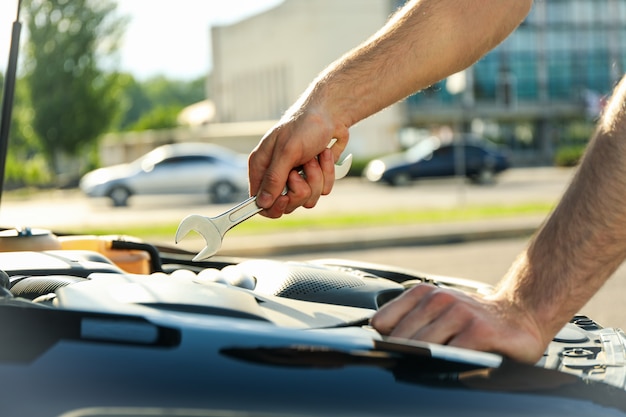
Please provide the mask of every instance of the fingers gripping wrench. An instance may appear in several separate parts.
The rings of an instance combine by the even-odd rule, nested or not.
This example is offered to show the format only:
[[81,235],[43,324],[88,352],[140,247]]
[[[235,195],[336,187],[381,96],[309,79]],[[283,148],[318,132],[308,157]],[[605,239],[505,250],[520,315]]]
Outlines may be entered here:
[[[256,196],[253,196],[223,213],[214,217],[209,217],[198,215],[190,215],[184,218],[179,225],[175,237],[176,244],[190,232],[195,231],[201,235],[206,241],[206,246],[192,259],[195,261],[206,259],[217,253],[221,246],[223,238],[226,232],[238,224],[251,217],[262,210],[256,203]],[[352,155],[350,154],[340,163],[335,165],[335,179],[339,179],[346,176],[350,168],[352,161]],[[283,191],[283,195],[287,193],[287,186]],[[328,147],[334,145],[333,140]]]

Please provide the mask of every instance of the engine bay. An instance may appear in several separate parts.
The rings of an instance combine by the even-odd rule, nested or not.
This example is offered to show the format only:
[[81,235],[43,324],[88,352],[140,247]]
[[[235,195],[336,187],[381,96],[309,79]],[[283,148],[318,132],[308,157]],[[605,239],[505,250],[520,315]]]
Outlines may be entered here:
[[[417,283],[426,283],[485,295],[493,288],[479,282],[452,277],[433,276],[425,273],[382,265],[339,259],[321,259],[298,262],[277,261],[268,259],[246,259],[215,257],[203,262],[191,262],[189,254],[166,248],[158,248],[129,238],[105,239],[116,243],[107,246],[107,252],[75,248],[77,242],[92,241],[92,237],[73,237],[69,239],[73,249],[25,250],[0,252],[2,299],[5,303],[19,300],[36,307],[58,310],[73,310],[149,317],[156,314],[232,317],[263,322],[283,328],[303,329],[354,328],[365,329],[375,339],[381,338],[368,324],[370,318],[379,307]],[[604,328],[589,317],[577,315],[556,336],[537,365],[624,388],[626,380],[626,337],[620,329]],[[142,262],[128,263],[128,255],[142,253]]]

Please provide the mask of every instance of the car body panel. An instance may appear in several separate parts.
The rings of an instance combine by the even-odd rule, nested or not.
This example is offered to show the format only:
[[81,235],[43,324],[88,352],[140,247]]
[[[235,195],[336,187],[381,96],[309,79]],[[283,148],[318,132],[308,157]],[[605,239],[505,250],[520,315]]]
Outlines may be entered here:
[[[377,347],[367,332],[286,330],[255,321],[230,318],[193,318],[182,314],[175,318],[148,317],[146,323],[161,327],[163,335],[153,343],[130,342],[85,335],[85,320],[120,323],[137,319],[118,315],[101,315],[69,311],[58,315],[56,328],[50,324],[53,313],[39,311],[28,320],[23,320],[19,330],[32,346],[45,337],[42,323],[62,333],[49,338],[48,348],[26,359],[14,356],[8,360],[11,343],[0,351],[0,376],[12,384],[5,388],[0,409],[3,415],[32,417],[69,415],[77,410],[128,410],[134,410],[140,416],[139,410],[204,410],[229,415],[226,411],[292,415],[385,416],[429,415],[500,416],[506,408],[506,415],[623,415],[623,393],[613,388],[560,373],[526,365],[507,364],[496,371],[490,368],[433,360],[425,354],[399,354],[383,346]],[[3,317],[13,318],[22,312],[12,314],[2,307]],[[35,392],[37,401],[28,401]],[[524,379],[518,380],[514,376],[524,374]]]

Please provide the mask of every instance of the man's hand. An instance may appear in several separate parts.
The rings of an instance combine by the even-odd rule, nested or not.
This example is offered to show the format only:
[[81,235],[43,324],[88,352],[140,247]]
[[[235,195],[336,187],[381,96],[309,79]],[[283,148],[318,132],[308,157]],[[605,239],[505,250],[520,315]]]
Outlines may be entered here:
[[[264,209],[260,214],[272,218],[277,218],[284,214],[293,212],[298,207],[312,208],[316,205],[321,195],[326,195],[330,193],[334,184],[334,164],[348,141],[348,128],[338,130],[329,119],[301,111],[297,116],[284,120],[268,132],[250,155],[248,163],[250,194],[257,196],[257,204]],[[332,138],[338,139],[332,149],[326,149]],[[286,184],[288,191],[286,195],[281,195]],[[301,168],[303,172],[302,177],[297,171]]]
[[529,313],[503,298],[496,296],[486,298],[471,296],[456,290],[438,288],[432,285],[420,284],[408,290],[396,299],[383,306],[371,319],[372,326],[382,334],[385,335],[497,353],[523,362],[534,363],[541,357],[548,342],[543,340],[540,330]]

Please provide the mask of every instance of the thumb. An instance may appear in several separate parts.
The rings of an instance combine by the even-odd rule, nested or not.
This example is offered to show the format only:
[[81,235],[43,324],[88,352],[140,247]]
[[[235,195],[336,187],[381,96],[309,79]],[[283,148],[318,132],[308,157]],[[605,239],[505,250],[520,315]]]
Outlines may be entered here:
[[258,206],[264,209],[270,208],[282,193],[287,183],[288,176],[294,165],[290,158],[284,156],[273,159],[268,167],[262,175],[260,184],[257,194],[256,192]]

